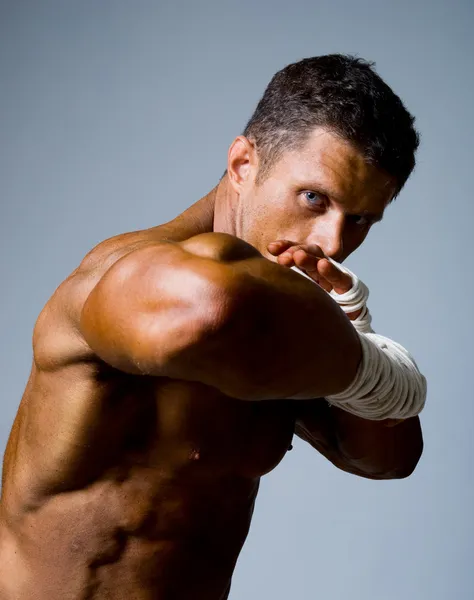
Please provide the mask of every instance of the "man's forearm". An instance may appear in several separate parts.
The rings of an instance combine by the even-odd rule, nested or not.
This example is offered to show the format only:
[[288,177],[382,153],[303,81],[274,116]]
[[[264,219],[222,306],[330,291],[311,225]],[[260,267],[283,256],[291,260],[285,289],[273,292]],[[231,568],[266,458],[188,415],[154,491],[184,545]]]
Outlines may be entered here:
[[[371,327],[371,317],[367,307],[369,291],[366,285],[362,282],[348,269],[333,261],[327,261],[331,269],[334,285],[330,294],[349,318],[360,335],[362,351],[362,360],[356,377],[348,388],[341,393],[327,397],[330,403],[364,419],[374,420],[395,419],[406,419],[418,415],[425,405],[427,388],[426,379],[420,372],[413,358],[407,350],[395,341],[375,333]],[[308,279],[314,280],[305,273],[294,267],[293,268]]]
[[423,443],[419,418],[415,417],[393,427],[387,426],[387,421],[371,421],[357,417],[328,404],[323,398],[302,403],[296,426],[296,434],[309,443],[337,467],[352,474],[372,479],[392,479],[406,477],[412,473],[422,453]]

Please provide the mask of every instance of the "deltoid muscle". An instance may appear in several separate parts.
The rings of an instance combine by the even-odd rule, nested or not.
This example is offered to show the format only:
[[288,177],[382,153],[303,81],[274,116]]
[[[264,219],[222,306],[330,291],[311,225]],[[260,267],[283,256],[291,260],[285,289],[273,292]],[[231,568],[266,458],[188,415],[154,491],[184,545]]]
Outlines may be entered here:
[[[399,344],[374,332],[371,326],[371,316],[367,306],[369,291],[366,285],[352,272],[338,263],[329,259],[338,269],[348,274],[352,279],[353,284],[350,290],[342,295],[331,291],[330,295],[346,314],[362,310],[360,316],[351,322],[359,334],[362,350],[362,359],[355,379],[343,392],[327,397],[328,402],[360,417],[372,420],[395,419],[405,419],[419,414],[423,408],[426,400],[427,385],[425,377],[421,374],[413,358],[408,351]],[[296,267],[292,267],[293,270],[313,281],[308,275]]]

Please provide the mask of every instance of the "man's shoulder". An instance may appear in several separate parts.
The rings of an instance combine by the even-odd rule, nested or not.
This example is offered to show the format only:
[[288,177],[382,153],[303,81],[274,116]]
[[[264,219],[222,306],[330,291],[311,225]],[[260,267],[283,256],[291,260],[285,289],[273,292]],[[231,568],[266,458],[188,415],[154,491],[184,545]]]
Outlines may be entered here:
[[[101,280],[117,263],[133,253],[140,264],[149,248],[154,252],[154,248],[172,243],[181,243],[190,237],[202,232],[202,227],[196,226],[195,221],[182,215],[173,221],[146,229],[127,232],[108,238],[98,244],[87,253],[78,266],[59,286],[48,301],[39,316],[34,329],[33,341],[35,362],[37,367],[44,370],[50,370],[73,362],[94,360],[95,356],[81,334],[81,320],[84,304],[95,287]],[[141,249],[146,252],[139,256]]]
[[160,239],[161,226],[148,229],[122,233],[106,239],[95,246],[87,253],[76,270],[70,276],[70,278],[78,275],[82,276],[86,274],[90,276],[100,277],[121,258],[134,250],[151,243],[157,243]]
[[34,359],[36,366],[43,370],[52,370],[73,362],[88,360],[93,356],[81,334],[80,325],[82,309],[89,295],[100,280],[115,263],[130,253],[159,239],[159,228],[125,233],[107,239],[101,242],[88,252],[79,265],[56,289],[42,310],[35,324],[33,336],[33,345]]

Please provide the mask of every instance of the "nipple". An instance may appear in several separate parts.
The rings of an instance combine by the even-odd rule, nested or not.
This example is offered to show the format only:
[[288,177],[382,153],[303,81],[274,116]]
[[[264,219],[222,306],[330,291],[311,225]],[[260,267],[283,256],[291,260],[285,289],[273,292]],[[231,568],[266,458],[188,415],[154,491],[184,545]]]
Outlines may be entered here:
[[189,456],[190,460],[199,460],[200,458],[200,454],[199,450],[195,449],[191,451]]

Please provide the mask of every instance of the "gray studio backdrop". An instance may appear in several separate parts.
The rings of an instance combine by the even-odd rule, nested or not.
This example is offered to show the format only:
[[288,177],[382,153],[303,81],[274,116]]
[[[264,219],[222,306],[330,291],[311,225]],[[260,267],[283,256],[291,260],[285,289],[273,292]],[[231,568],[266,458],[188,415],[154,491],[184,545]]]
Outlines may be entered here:
[[376,61],[377,69],[416,115],[422,139],[417,170],[386,216],[348,263],[372,289],[370,303],[376,330],[410,348],[429,381],[429,400],[422,417],[426,449],[415,475],[403,481],[373,482],[342,473],[299,440],[275,472],[264,478],[249,538],[237,565],[231,600],[289,599],[368,600],[467,600],[474,597],[473,557],[473,397],[472,388],[473,290],[472,259],[473,201],[473,2],[431,0],[225,1],[39,1],[12,0],[0,2],[0,367],[1,371],[0,442],[2,452],[30,370],[31,334],[36,317],[56,286],[72,271],[90,248],[108,236],[165,222],[213,187],[225,168],[228,144],[239,134],[273,73],[288,63],[312,55],[346,51]]

